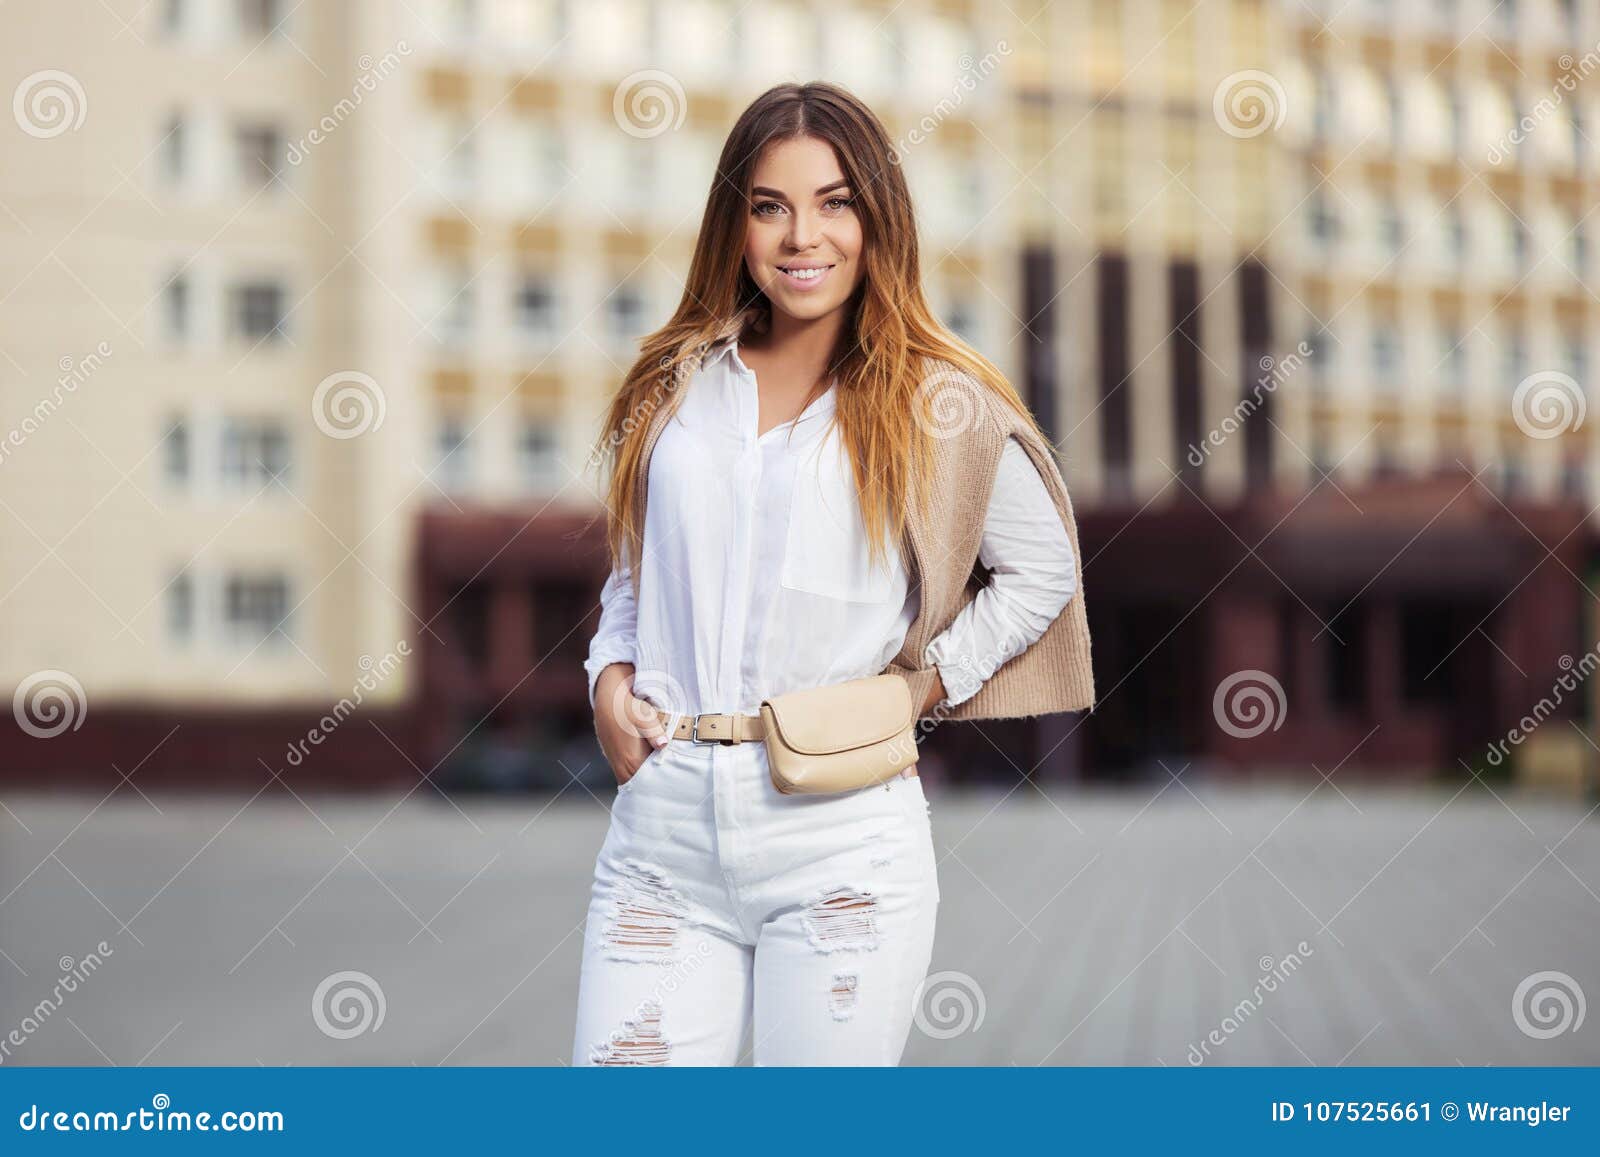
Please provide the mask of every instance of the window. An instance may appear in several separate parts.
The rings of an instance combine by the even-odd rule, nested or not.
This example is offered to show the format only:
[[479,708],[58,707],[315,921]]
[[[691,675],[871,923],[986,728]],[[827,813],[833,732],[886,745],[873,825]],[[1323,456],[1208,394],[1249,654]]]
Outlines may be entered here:
[[195,594],[193,577],[187,569],[174,576],[166,589],[166,616],[168,637],[175,642],[186,642],[193,637],[195,622]]
[[1328,366],[1329,344],[1324,331],[1311,330],[1304,337],[1301,344],[1310,351],[1306,358],[1306,364],[1313,383],[1319,387],[1325,385],[1328,377]]
[[977,323],[975,313],[969,300],[958,298],[951,301],[946,317],[946,325],[955,335],[970,345],[977,345]]
[[285,294],[282,286],[273,282],[253,282],[238,285],[233,288],[231,313],[234,335],[249,340],[281,340],[286,319],[284,302]]
[[1313,133],[1318,140],[1325,140],[1332,136],[1335,129],[1337,92],[1330,74],[1325,70],[1318,70],[1315,81],[1315,98],[1313,112]]
[[611,337],[624,341],[632,339],[642,333],[645,327],[645,304],[642,291],[634,285],[626,284],[617,287],[607,301],[607,317]]
[[438,286],[439,302],[430,326],[436,340],[448,344],[458,344],[470,337],[474,326],[476,298],[471,272],[463,268],[442,276]]
[[1569,455],[1563,461],[1561,477],[1561,492],[1563,497],[1574,500],[1587,502],[1588,474],[1586,459],[1581,455]]
[[1526,377],[1527,357],[1526,340],[1520,328],[1509,331],[1505,337],[1503,351],[1504,365],[1503,370],[1508,388],[1514,388]]
[[1385,77],[1384,88],[1388,114],[1390,143],[1392,149],[1397,152],[1405,145],[1405,108],[1400,87],[1393,77]]
[[452,124],[443,143],[444,152],[441,158],[439,169],[446,195],[463,196],[472,192],[475,186],[477,171],[477,151],[475,130],[471,120],[463,118]]
[[565,144],[556,126],[541,126],[536,137],[534,164],[539,187],[548,195],[554,197],[564,186],[566,181]]
[[465,420],[460,416],[452,415],[444,418],[439,424],[435,438],[436,460],[433,476],[439,487],[447,492],[457,492],[467,487],[471,472],[469,433]]
[[189,427],[183,417],[174,417],[168,423],[162,442],[163,473],[168,483],[179,487],[188,485],[191,475],[191,449]]
[[1569,331],[1563,336],[1563,360],[1566,373],[1581,386],[1586,384],[1588,360],[1585,342],[1581,331]]
[[541,337],[554,336],[557,324],[557,307],[555,295],[547,278],[538,274],[528,274],[523,276],[516,292],[515,301],[515,313],[518,327],[525,335]]
[[1326,660],[1325,679],[1330,707],[1340,712],[1364,712],[1367,698],[1366,691],[1368,665],[1367,648],[1367,603],[1358,598],[1341,609],[1337,604],[1329,605],[1322,619],[1330,628],[1324,653]]
[[258,643],[280,633],[287,635],[289,604],[287,579],[280,575],[229,575],[224,584],[224,624],[231,636],[238,641]]
[[1386,198],[1382,203],[1379,218],[1380,240],[1387,253],[1392,256],[1398,254],[1405,245],[1405,228],[1403,216],[1399,207],[1394,201]]
[[1312,195],[1309,219],[1309,225],[1312,237],[1320,244],[1324,245],[1337,241],[1339,233],[1339,221],[1325,193],[1320,189]]
[[1381,479],[1395,477],[1400,473],[1397,440],[1394,431],[1386,427],[1374,439],[1375,446],[1373,465],[1373,477]]
[[451,0],[448,6],[450,31],[458,39],[470,41],[476,34],[479,21],[478,5],[475,0]]
[[519,473],[525,488],[536,491],[549,488],[559,481],[559,464],[557,456],[558,439],[554,425],[544,420],[527,420],[519,433],[517,450]]
[[1508,219],[1506,223],[1510,253],[1514,268],[1520,271],[1527,268],[1529,245],[1528,229],[1522,220],[1513,213],[1508,213]]
[[1439,352],[1437,371],[1440,381],[1449,386],[1460,386],[1465,382],[1467,375],[1465,336],[1456,326],[1447,326],[1440,329],[1438,334]]
[[273,184],[280,177],[285,149],[282,135],[275,127],[268,125],[240,125],[235,128],[235,155],[238,179],[242,188],[252,192]]
[[628,203],[635,210],[645,210],[654,202],[657,192],[657,176],[656,167],[658,150],[650,146],[656,142],[648,140],[634,140],[630,138],[623,146],[623,187],[627,192]]
[[180,273],[174,275],[163,288],[163,320],[167,336],[174,341],[183,341],[191,336],[191,304],[190,285],[186,276]]
[[159,145],[160,157],[160,171],[163,179],[170,185],[178,185],[183,181],[187,168],[187,124],[182,114],[174,112],[167,120],[163,137]]
[[1503,498],[1514,498],[1519,496],[1525,488],[1526,478],[1526,468],[1522,455],[1521,447],[1514,442],[1508,441],[1502,444],[1498,475],[1499,489]]
[[1374,330],[1372,338],[1372,350],[1373,368],[1376,379],[1382,384],[1393,384],[1399,379],[1401,368],[1401,344],[1398,331],[1393,325],[1386,322],[1378,325]]
[[282,10],[281,0],[234,0],[238,27],[242,33],[258,37],[281,34],[281,23],[287,18]]
[[274,419],[228,418],[223,426],[222,473],[224,482],[235,487],[260,487],[270,484],[275,478],[282,481],[290,466],[289,435],[281,423]]
[[1459,204],[1452,203],[1444,214],[1444,229],[1446,249],[1450,260],[1458,266],[1464,265],[1467,259],[1468,245],[1468,237],[1464,216]]

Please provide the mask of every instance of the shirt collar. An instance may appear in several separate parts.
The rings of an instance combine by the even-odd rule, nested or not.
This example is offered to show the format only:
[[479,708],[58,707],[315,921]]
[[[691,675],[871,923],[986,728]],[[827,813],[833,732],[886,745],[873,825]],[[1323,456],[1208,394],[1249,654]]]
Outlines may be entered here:
[[[722,338],[712,344],[702,361],[702,368],[708,368],[726,361],[729,372],[736,372],[739,363],[735,361],[735,351],[738,340],[738,334]],[[797,426],[827,414],[835,408],[838,380],[836,373],[826,389],[796,421]]]

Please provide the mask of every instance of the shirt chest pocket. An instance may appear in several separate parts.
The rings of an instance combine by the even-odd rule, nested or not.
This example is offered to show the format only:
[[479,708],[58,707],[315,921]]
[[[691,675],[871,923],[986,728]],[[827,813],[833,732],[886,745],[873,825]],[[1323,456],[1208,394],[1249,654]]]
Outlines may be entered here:
[[[869,568],[866,531],[848,455],[832,437],[821,448],[802,455],[795,469],[780,581],[783,588],[850,602],[882,603],[905,591],[903,581],[892,561],[883,561]],[[890,560],[896,557],[891,543]]]

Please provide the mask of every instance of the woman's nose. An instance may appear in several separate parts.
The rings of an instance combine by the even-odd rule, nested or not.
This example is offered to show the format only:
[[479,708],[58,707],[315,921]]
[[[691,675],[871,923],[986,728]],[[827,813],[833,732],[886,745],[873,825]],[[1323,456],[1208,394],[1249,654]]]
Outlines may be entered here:
[[803,214],[797,213],[792,216],[792,225],[789,238],[790,245],[797,250],[803,250],[811,247],[818,233],[816,225]]

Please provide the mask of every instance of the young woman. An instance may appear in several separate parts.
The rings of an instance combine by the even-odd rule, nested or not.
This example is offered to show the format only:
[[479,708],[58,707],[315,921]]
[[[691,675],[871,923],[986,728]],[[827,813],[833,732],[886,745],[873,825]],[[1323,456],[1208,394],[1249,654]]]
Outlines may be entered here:
[[905,676],[922,716],[978,720],[1089,708],[1094,698],[1075,524],[1050,445],[1005,377],[936,322],[923,296],[911,197],[884,128],[868,108],[838,86],[817,83],[771,88],[741,115],[722,151],[681,303],[669,324],[649,337],[606,417],[613,459],[608,526],[612,565],[587,663],[598,738],[619,784],[589,903],[573,1053],[574,1064],[896,1065],[909,1035],[931,951],[939,892],[927,805],[915,766],[879,785],[831,795],[781,794],[770,780],[764,746],[742,724],[768,696],[892,671]]

